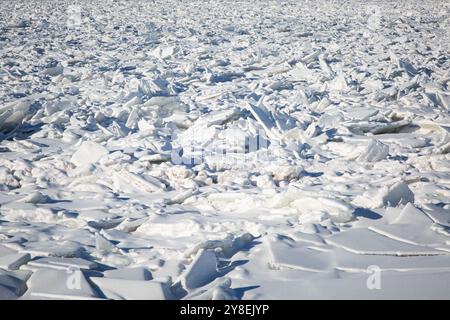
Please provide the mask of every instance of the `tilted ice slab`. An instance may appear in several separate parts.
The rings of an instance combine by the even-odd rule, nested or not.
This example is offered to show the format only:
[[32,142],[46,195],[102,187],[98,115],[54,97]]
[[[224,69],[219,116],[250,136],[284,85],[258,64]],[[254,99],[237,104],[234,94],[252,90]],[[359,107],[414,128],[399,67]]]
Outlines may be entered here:
[[170,299],[171,295],[167,283],[154,280],[149,280],[145,281],[139,280],[129,280],[117,278],[102,278],[92,277],[91,280],[101,289],[103,294],[109,299],[120,300],[161,300]]
[[81,270],[73,269],[68,271],[64,270],[40,269],[33,273],[33,274],[27,283],[28,287],[28,290],[25,297],[29,299],[39,298],[52,299],[92,299],[98,297]]
[[430,217],[433,221],[447,227],[450,227],[450,210],[447,210],[431,204],[427,204],[429,205],[425,205],[425,209],[424,210]]
[[196,255],[193,259],[191,263],[187,268],[180,276],[178,280],[185,289],[190,290],[198,288],[203,286],[210,282],[216,278],[218,274],[217,269],[217,258],[215,253],[211,250],[200,249]]

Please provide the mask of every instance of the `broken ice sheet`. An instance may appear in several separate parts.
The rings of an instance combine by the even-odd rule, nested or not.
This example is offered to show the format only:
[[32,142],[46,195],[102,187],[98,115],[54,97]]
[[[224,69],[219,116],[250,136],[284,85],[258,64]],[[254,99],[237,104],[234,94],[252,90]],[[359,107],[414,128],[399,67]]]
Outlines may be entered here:
[[81,166],[97,162],[100,158],[108,153],[107,149],[97,143],[89,141],[84,141],[80,146],[78,150],[74,153],[70,161],[77,166]]
[[[297,297],[382,297],[365,288],[365,263],[378,264],[391,277],[386,297],[447,297],[449,230],[449,164],[450,139],[448,54],[445,47],[449,24],[440,5],[413,0],[403,7],[387,1],[376,2],[383,18],[379,20],[357,1],[339,2],[321,1],[272,6],[264,2],[205,2],[199,6],[171,0],[165,2],[79,1],[84,20],[76,26],[66,24],[67,7],[41,1],[39,15],[30,1],[1,2],[0,21],[6,21],[0,39],[0,238],[0,267],[19,270],[5,270],[9,284],[0,283],[0,297],[21,298],[25,286],[37,288],[38,298],[91,296],[89,288],[79,294],[65,292],[58,277],[75,266],[100,283],[93,290],[102,298],[232,299]],[[265,239],[274,234],[283,235],[266,243]],[[302,11],[301,22],[291,13]],[[159,276],[172,276],[174,285]],[[41,271],[49,272],[38,285]],[[166,296],[166,284],[175,290]]]
[[81,300],[97,298],[97,295],[89,283],[81,270],[74,269],[68,270],[39,269],[34,273],[28,281],[28,290],[25,297],[29,299],[39,298],[52,299],[81,299]]
[[334,267],[333,257],[328,252],[311,249],[308,245],[301,241],[297,242],[285,237],[279,236],[274,236],[273,239],[268,239],[266,240],[269,247],[269,251],[271,255],[271,265],[275,268],[285,267],[288,268],[296,268],[301,270],[317,272],[325,271]]
[[0,269],[0,299],[4,300],[15,299],[20,296],[23,295],[27,288],[26,282],[30,274],[18,274],[17,272],[13,272]]
[[168,284],[167,283],[155,280],[148,280],[144,281],[140,280],[128,280],[117,278],[112,278],[106,277],[102,278],[92,277],[91,280],[101,289],[103,294],[109,299],[120,300],[161,300],[170,299],[171,296]]
[[[412,255],[439,255],[446,254],[445,252],[421,245],[415,245],[393,239],[365,228],[359,228],[340,232],[325,238],[326,242],[354,253],[362,254],[407,256]],[[354,239],[358,239],[358,241],[354,241]]]

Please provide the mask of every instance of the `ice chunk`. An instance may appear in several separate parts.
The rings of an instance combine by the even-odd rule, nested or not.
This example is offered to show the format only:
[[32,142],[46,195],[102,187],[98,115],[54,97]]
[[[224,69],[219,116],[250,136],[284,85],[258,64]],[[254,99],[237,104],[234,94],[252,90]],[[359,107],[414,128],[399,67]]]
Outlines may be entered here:
[[368,227],[372,230],[378,233],[393,239],[411,244],[432,246],[433,247],[438,247],[440,246],[445,247],[445,243],[447,239],[447,237],[440,235],[436,232],[431,230],[430,223],[425,224],[392,224],[376,226]]
[[207,285],[189,294],[182,299],[187,300],[193,299],[196,300],[232,300],[236,299],[236,293],[231,287],[232,282],[230,278],[226,277],[223,278],[219,278]]
[[139,227],[137,228],[136,232],[142,233],[151,236],[165,236],[169,235],[172,237],[188,237],[200,231],[202,227],[201,223],[192,218],[190,219],[178,219],[171,222],[166,221],[160,222],[149,220],[145,222]]
[[236,253],[241,250],[242,250],[252,242],[254,238],[250,233],[245,233],[237,237],[230,236],[223,240],[209,240],[201,243],[195,246],[186,256],[190,256],[198,253],[199,249],[205,249],[214,250],[217,255],[228,258],[232,257]]
[[65,257],[78,257],[84,252],[84,248],[80,243],[72,241],[62,241],[58,242],[42,241],[37,242],[32,242],[26,243],[21,251],[26,253],[30,253],[31,256],[42,256]]
[[28,100],[20,100],[20,101],[9,104],[5,106],[0,107],[0,131],[8,131],[12,130],[18,126],[22,124],[25,119],[30,116],[31,112],[31,107],[32,103]]
[[167,282],[163,282],[155,280],[147,281],[129,280],[103,277],[105,278],[92,277],[91,279],[102,291],[105,296],[110,299],[123,300],[163,300],[170,299],[171,297]]
[[211,250],[200,249],[191,263],[184,272],[180,275],[179,280],[185,289],[190,290],[200,287],[214,280],[217,276],[217,258],[215,252]]
[[22,265],[26,263],[30,260],[30,255],[27,253],[17,253],[15,254],[11,254],[3,256],[0,257],[0,268],[11,270],[15,270],[19,268]]
[[133,109],[130,113],[127,119],[125,126],[131,129],[135,129],[140,119],[139,112],[138,113],[137,109]]
[[411,124],[411,120],[407,119],[397,121],[389,122],[362,121],[358,122],[350,122],[344,123],[344,126],[348,128],[352,132],[359,134],[366,133],[371,133],[376,135],[380,134],[391,133],[396,131]]
[[262,106],[254,106],[248,103],[248,107],[250,111],[255,118],[266,132],[267,136],[272,139],[281,139],[281,138],[279,134],[276,130],[272,130],[276,123],[275,122],[275,121],[269,112]]
[[395,53],[391,52],[390,54],[390,58],[392,62],[393,62],[400,68],[404,69],[407,73],[410,76],[414,76],[418,73],[416,69],[408,60],[399,58]]
[[95,268],[97,265],[96,263],[82,258],[69,258],[51,257],[46,258],[41,258],[28,262],[28,266],[39,268],[47,268],[63,270],[68,270],[72,268],[84,269],[87,270]]
[[176,51],[176,47],[172,46],[158,46],[150,53],[157,58],[164,59],[171,57]]
[[370,141],[366,148],[362,151],[357,160],[359,161],[368,162],[376,162],[384,159],[388,156],[389,152],[389,147],[379,141],[374,139]]
[[51,299],[91,299],[97,297],[95,292],[91,287],[81,270],[73,269],[68,271],[48,269],[40,269],[33,273],[33,274],[27,283],[29,289],[26,294],[30,298],[37,297]]
[[20,184],[18,180],[12,173],[8,168],[0,166],[0,188],[3,186],[7,188],[7,190],[16,188],[20,186]]
[[36,191],[29,194],[21,200],[27,203],[33,203],[35,204],[40,202],[44,200],[45,200],[45,196],[40,192],[38,191]]
[[233,119],[236,119],[242,112],[240,108],[231,108],[231,109],[216,111],[210,113],[206,115],[206,118],[199,118],[198,121],[206,121],[206,122],[208,126],[217,125],[221,125]]
[[150,280],[152,279],[152,275],[150,271],[146,268],[144,267],[135,267],[131,268],[124,268],[104,271],[104,277],[108,278],[119,279],[138,281],[145,281]]
[[379,112],[379,110],[367,107],[365,108],[353,108],[349,110],[346,110],[345,113],[346,117],[352,120],[365,121],[369,120],[370,118],[371,117],[377,115]]
[[104,254],[109,253],[115,250],[116,248],[111,242],[100,234],[96,232],[95,236],[96,250],[99,252]]
[[406,204],[410,202],[414,202],[414,195],[413,193],[405,182],[401,181],[387,188],[382,188],[378,194],[378,198],[380,199],[382,204],[386,206],[396,206],[400,204]]
[[91,141],[84,141],[76,152],[72,155],[71,160],[72,163],[77,166],[82,166],[96,163],[101,158],[109,153],[107,149],[101,145],[95,142]]
[[292,165],[287,165],[273,164],[275,165],[270,165],[267,167],[267,171],[271,173],[274,179],[278,181],[291,181],[291,180],[299,178],[303,170],[304,169],[300,166]]
[[155,128],[155,127],[146,120],[141,118],[138,122],[137,124],[139,129],[142,133],[148,133],[148,134],[152,133]]
[[113,177],[114,185],[115,189],[122,192],[129,193],[151,193],[165,190],[165,185],[158,179],[154,177],[148,175],[144,178],[128,171],[124,169],[122,171],[114,173]]
[[322,70],[326,75],[331,77],[335,75],[334,71],[331,68],[326,58],[325,54],[321,53],[318,57],[320,67]]
[[368,92],[380,91],[381,90],[385,87],[384,86],[383,82],[379,79],[365,79],[362,84],[362,87]]
[[393,207],[411,202],[412,204],[414,201],[414,194],[405,182],[401,181],[395,183],[390,186],[383,186],[378,189],[369,190],[362,195],[356,196],[353,202],[356,205],[362,206],[370,208]]
[[179,97],[175,96],[154,96],[149,99],[149,100],[145,102],[143,106],[145,107],[158,106],[162,107],[168,105],[172,105],[180,103],[180,101]]
[[156,163],[169,161],[171,159],[171,155],[169,154],[164,154],[156,153],[158,154],[153,154],[145,155],[139,158],[140,161],[146,161]]
[[317,74],[313,70],[309,69],[306,65],[300,62],[301,63],[296,64],[294,68],[289,71],[288,74],[292,80],[297,81],[309,81],[314,82],[319,78]]
[[132,219],[128,218],[122,221],[116,228],[117,230],[127,232],[132,232],[137,231],[135,230],[149,219],[146,216],[145,218],[137,219]]
[[329,86],[331,90],[340,91],[345,91],[349,90],[349,87],[346,79],[344,75],[340,72],[331,82],[330,80]]

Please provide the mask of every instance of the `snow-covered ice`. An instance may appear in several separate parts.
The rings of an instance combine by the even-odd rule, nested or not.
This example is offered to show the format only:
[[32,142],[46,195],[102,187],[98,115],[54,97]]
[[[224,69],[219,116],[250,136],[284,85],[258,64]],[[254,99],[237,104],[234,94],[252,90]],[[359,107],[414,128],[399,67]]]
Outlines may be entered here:
[[448,1],[325,0],[249,1],[41,0],[38,5],[26,0],[0,1],[0,299],[277,299],[322,298],[341,299],[450,298],[450,6]]

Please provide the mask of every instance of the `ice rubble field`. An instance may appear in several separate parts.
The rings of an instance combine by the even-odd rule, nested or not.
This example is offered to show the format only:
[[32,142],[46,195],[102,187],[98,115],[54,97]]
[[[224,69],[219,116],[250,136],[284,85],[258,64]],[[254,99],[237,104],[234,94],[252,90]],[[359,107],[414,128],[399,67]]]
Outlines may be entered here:
[[0,299],[149,299],[450,298],[450,116],[449,3],[445,1],[95,1],[0,1]]

